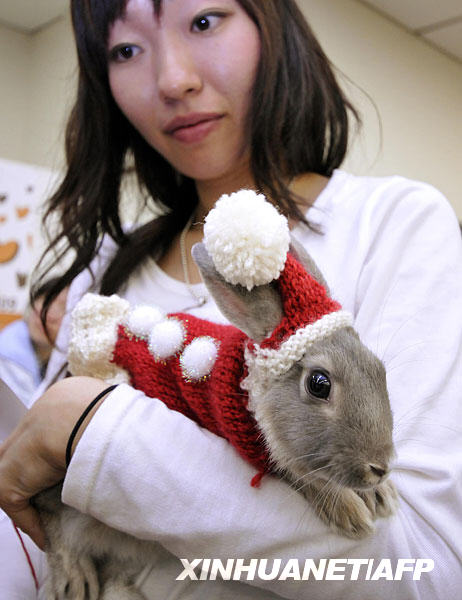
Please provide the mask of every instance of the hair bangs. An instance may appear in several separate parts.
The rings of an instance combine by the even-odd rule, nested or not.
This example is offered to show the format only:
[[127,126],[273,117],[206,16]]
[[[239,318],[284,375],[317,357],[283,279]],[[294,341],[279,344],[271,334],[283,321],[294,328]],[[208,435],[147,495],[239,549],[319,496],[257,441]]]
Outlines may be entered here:
[[[71,13],[80,64],[85,68],[85,65],[97,66],[99,71],[107,72],[107,39],[111,25],[119,18],[124,18],[129,0],[71,0]],[[163,0],[151,0],[156,15],[160,14]]]

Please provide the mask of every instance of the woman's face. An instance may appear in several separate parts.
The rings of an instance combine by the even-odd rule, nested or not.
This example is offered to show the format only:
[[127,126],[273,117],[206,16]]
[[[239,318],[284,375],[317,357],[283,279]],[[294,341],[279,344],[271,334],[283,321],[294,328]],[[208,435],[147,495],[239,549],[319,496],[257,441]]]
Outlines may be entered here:
[[108,41],[109,59],[109,80],[113,96],[123,113],[144,138],[180,172],[199,181],[215,180],[228,176],[248,163],[249,153],[245,143],[245,124],[260,55],[260,40],[257,27],[236,0],[164,0],[160,14],[155,15],[152,0],[128,0],[125,18],[116,21],[110,29]]

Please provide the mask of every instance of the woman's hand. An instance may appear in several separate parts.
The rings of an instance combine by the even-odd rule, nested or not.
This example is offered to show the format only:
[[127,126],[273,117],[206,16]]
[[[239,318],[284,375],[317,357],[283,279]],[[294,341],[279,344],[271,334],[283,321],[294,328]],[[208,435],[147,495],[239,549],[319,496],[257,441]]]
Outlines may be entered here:
[[[103,380],[87,377],[69,377],[54,384],[39,398],[6,441],[0,447],[0,506],[22,530],[30,536],[39,547],[43,549],[45,540],[37,512],[30,504],[30,500],[35,494],[56,484],[64,478],[66,469],[65,452],[69,436],[76,422],[90,402],[94,398],[108,386]],[[90,413],[80,428],[75,439],[75,446],[99,405],[99,402]]]

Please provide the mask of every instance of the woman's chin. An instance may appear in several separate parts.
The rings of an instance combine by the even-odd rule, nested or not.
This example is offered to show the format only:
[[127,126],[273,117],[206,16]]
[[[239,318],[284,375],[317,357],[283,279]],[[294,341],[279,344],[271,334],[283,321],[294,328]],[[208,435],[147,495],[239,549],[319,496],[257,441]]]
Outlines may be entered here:
[[182,165],[177,167],[177,169],[181,174],[194,180],[199,184],[205,185],[208,184],[219,185],[222,180],[224,184],[234,177],[240,171],[239,167],[232,167],[221,165],[215,165],[210,161],[203,161],[200,165],[188,166]]
[[[221,186],[225,189],[235,191],[247,186],[252,179],[249,162],[249,158],[238,152],[231,160],[229,154],[226,156],[219,156],[219,153],[207,153],[201,154],[197,153],[192,161],[192,155],[188,156],[189,160],[179,161],[174,166],[179,173],[196,181],[196,183],[202,186],[211,185],[218,188]],[[195,159],[199,156],[199,160]]]

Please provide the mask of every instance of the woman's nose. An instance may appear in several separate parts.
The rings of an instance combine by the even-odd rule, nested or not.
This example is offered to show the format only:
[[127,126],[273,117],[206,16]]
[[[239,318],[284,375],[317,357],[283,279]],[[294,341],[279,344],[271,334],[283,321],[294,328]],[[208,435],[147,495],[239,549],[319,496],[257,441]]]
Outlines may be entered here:
[[158,72],[158,87],[161,98],[165,101],[174,101],[183,99],[185,95],[191,94],[200,90],[202,86],[202,80],[192,55],[184,43],[170,41],[159,51],[157,64]]

